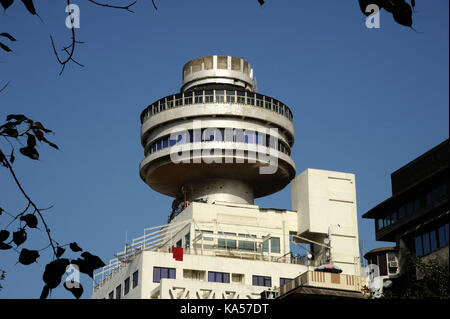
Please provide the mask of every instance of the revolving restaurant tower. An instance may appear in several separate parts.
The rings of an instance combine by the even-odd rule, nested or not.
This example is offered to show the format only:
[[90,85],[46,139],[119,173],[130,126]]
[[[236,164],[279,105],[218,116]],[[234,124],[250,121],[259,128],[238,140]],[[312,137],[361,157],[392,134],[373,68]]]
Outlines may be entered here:
[[[353,174],[313,169],[307,169],[295,178],[295,165],[290,155],[294,140],[294,130],[291,110],[279,100],[255,92],[253,71],[244,59],[227,56],[209,56],[191,60],[183,67],[183,81],[180,92],[160,99],[146,108],[141,115],[141,139],[145,156],[140,165],[140,177],[154,190],[174,198],[168,224],[145,229],[143,235],[124,245],[125,249],[94,275],[93,298],[232,298],[261,298],[263,292],[270,288],[278,296],[287,295],[305,286],[316,295],[327,295],[329,291],[360,295],[361,289],[356,204],[355,178]],[[259,208],[253,199],[275,193],[290,183],[292,192],[292,209]],[[325,264],[333,264],[342,274],[313,271],[323,269]],[[291,250],[294,245],[300,246],[302,254],[294,254]]]
[[[209,202],[220,201],[253,204],[254,198],[265,196],[280,190],[286,186],[295,175],[295,165],[290,156],[290,150],[294,141],[294,128],[292,122],[292,114],[289,108],[281,102],[271,97],[255,93],[253,71],[245,60],[229,56],[209,56],[195,59],[184,65],[183,72],[183,81],[180,93],[169,95],[155,102],[142,112],[141,142],[144,147],[146,158],[141,162],[140,172],[141,178],[154,190],[181,200],[203,200]],[[176,142],[177,130],[188,145],[189,153],[184,156],[188,163],[174,163],[171,157],[172,147]],[[268,168],[269,174],[262,174],[262,166],[276,164],[272,173]],[[275,163],[264,163],[265,157],[262,153],[269,155]],[[215,151],[205,156],[205,148]],[[252,145],[257,151],[251,151]]]

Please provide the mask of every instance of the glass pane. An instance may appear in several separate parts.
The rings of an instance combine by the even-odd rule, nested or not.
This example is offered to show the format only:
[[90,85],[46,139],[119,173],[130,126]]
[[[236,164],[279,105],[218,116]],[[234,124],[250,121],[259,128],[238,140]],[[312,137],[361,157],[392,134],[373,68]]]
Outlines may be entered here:
[[116,299],[121,299],[121,285],[120,285],[116,287]]
[[405,215],[405,207],[403,206],[401,206],[398,211],[398,219],[402,219]]
[[224,273],[223,276],[223,282],[226,283],[230,283],[230,278],[229,273]]
[[439,247],[442,247],[446,245],[447,241],[446,242],[445,230],[445,226],[440,226],[438,230],[439,242]]
[[437,244],[436,231],[432,231],[431,233],[430,231],[430,237],[431,251],[435,251],[437,248]]
[[124,283],[124,292],[125,296],[129,291],[130,287],[130,278],[127,278]]
[[417,236],[416,238],[415,236],[415,250],[416,256],[422,256],[423,254],[422,240],[421,236]]
[[427,233],[423,235],[423,252],[424,254],[428,254],[430,251],[430,238],[429,233]]
[[175,269],[171,268],[169,270],[169,276],[168,278],[174,279],[176,278]]
[[280,253],[280,238],[274,237],[272,237],[271,240],[271,252],[276,253]]
[[161,278],[161,272],[159,267],[154,267],[153,276],[153,282],[155,283],[159,283]]
[[222,273],[216,273],[216,280],[214,281],[219,282],[223,282],[223,278]]
[[447,224],[445,225],[445,229],[446,243],[450,242],[449,241],[449,224]]
[[214,282],[215,280],[215,273],[213,272],[208,272],[208,281],[210,282]]
[[271,277],[265,277],[264,280],[264,286],[269,287],[271,287]]
[[161,271],[161,278],[168,278],[169,274],[168,269],[166,268],[161,268],[160,273]]
[[418,199],[417,198],[414,202],[414,211],[419,211],[421,206],[420,204],[420,200]]
[[138,271],[137,271],[133,273],[133,288],[135,288],[138,284]]
[[383,220],[381,219],[377,219],[377,229],[379,230],[383,228]]
[[407,205],[407,215],[409,215],[413,213],[414,209],[414,204],[413,202],[409,202]]

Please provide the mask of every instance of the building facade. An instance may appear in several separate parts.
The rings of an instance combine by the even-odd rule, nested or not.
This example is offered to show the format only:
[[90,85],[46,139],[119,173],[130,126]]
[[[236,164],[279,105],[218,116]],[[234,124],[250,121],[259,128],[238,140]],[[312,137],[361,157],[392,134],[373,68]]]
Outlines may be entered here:
[[413,255],[425,261],[435,259],[442,264],[448,264],[449,256],[449,183],[448,175],[449,153],[449,143],[448,139],[438,145],[391,174],[392,190],[392,197],[379,204],[364,214],[363,218],[374,219],[375,225],[376,241],[386,241],[395,243],[398,254],[400,273],[408,256]]
[[[106,266],[95,274],[92,298],[217,298],[221,299],[260,298],[263,291],[268,289],[279,290],[304,273],[314,273],[315,267],[328,263],[338,266],[346,277],[346,290],[361,292],[360,263],[357,220],[355,175],[347,173],[308,169],[296,177],[295,163],[290,155],[294,140],[293,116],[291,110],[280,100],[254,92],[253,71],[246,60],[229,56],[209,56],[191,60],[183,67],[183,81],[180,92],[165,97],[148,106],[141,114],[141,139],[145,157],[140,166],[140,177],[154,190],[174,198],[168,224],[145,229],[143,235],[135,239]],[[292,210],[267,208],[261,208],[254,204],[254,199],[277,192],[290,184],[292,192]],[[306,252],[301,256],[292,254],[291,245],[300,245]]]

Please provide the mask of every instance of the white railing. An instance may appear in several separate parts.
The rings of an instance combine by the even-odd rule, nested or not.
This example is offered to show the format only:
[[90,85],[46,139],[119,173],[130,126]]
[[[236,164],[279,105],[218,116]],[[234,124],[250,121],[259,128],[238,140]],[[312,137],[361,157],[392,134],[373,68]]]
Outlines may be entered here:
[[101,286],[123,267],[132,260],[134,256],[138,254],[142,251],[153,251],[165,246],[171,246],[173,245],[172,241],[174,236],[191,222],[191,220],[187,220],[181,222],[152,227],[144,229],[144,235],[143,235],[132,240],[131,244],[125,244],[125,247],[123,251],[115,254],[115,258],[110,260],[109,264],[103,267],[97,272],[94,274],[93,281],[93,287],[94,289]]

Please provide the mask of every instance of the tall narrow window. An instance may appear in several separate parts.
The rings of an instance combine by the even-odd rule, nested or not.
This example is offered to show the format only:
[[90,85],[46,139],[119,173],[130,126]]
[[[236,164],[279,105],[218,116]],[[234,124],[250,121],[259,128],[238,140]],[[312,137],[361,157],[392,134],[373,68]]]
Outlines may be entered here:
[[124,282],[124,295],[127,295],[130,289],[130,277],[128,277]]
[[138,270],[136,270],[133,274],[133,290],[136,286],[137,288],[138,282]]
[[185,235],[185,248],[190,248],[190,233],[189,233]]
[[429,233],[425,233],[427,234],[422,235],[423,243],[423,253],[426,254],[430,253],[430,237]]
[[271,252],[274,253],[280,253],[280,238],[276,237],[272,237],[271,240]]
[[122,287],[121,284],[117,286],[116,289],[116,299],[121,299],[122,295],[121,296],[122,291]]
[[420,257],[420,256],[424,255],[423,254],[422,237],[421,236],[417,236],[416,238],[415,236],[415,250],[416,256]]

